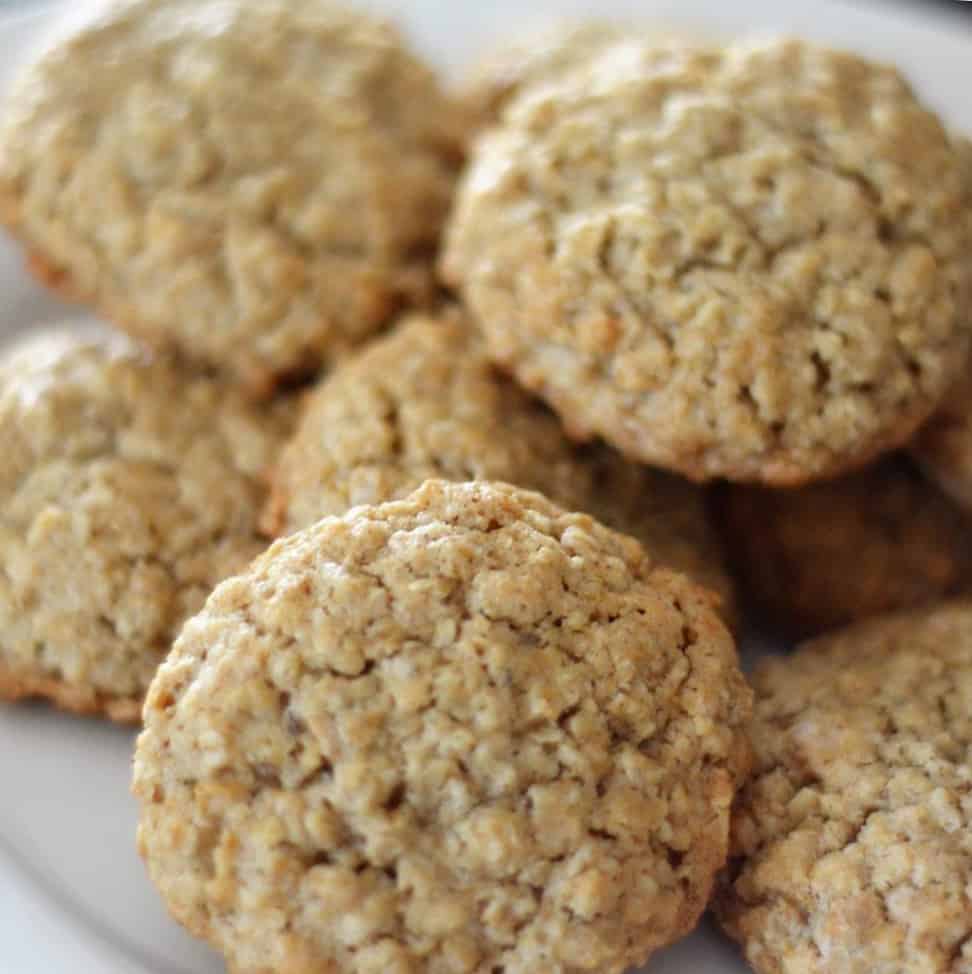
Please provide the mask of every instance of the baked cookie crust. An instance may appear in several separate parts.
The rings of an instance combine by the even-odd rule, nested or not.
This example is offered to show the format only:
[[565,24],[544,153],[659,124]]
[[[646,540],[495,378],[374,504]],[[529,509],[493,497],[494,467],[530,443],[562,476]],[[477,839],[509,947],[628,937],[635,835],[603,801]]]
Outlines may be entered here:
[[189,374],[118,336],[92,330],[84,334],[64,331],[38,334],[6,353],[0,362],[0,439],[5,453],[0,469],[0,698],[44,697],[65,709],[128,722],[137,720],[145,690],[183,621],[200,608],[214,584],[243,567],[266,546],[256,527],[265,492],[263,477],[289,427],[282,408],[253,410],[223,381]]
[[782,487],[835,476],[905,442],[938,405],[965,359],[969,333],[968,190],[958,152],[943,126],[892,68],[790,39],[714,47],[632,39],[513,99],[500,124],[478,140],[447,234],[443,273],[461,291],[485,333],[491,355],[555,408],[574,437],[602,436],[629,456],[701,480],[719,477]]
[[484,971],[618,974],[694,926],[726,851],[729,805],[748,764],[743,731],[751,705],[731,638],[701,590],[682,576],[656,567],[637,542],[608,530],[585,515],[565,513],[541,496],[505,485],[431,482],[400,502],[358,507],[275,543],[246,573],[218,587],[201,613],[187,625],[151,688],[135,760],[134,789],[141,803],[139,844],[153,880],[178,920],[222,951],[238,974],[307,970],[384,974],[425,971]]
[[959,602],[869,621],[804,645],[792,657],[768,659],[755,673],[756,708],[751,734],[755,755],[754,775],[741,791],[734,810],[731,862],[716,902],[719,919],[759,974],[894,974],[905,971],[958,974],[972,970],[972,830],[972,604]]
[[29,70],[8,102],[0,140],[0,218],[30,251],[30,266],[47,285],[94,306],[116,324],[155,346],[175,347],[189,358],[229,371],[255,392],[267,392],[282,375],[311,372],[380,328],[402,303],[426,300],[433,291],[431,262],[460,163],[464,122],[433,76],[388,23],[324,0],[260,0],[128,0],[53,49]]
[[272,478],[272,496],[263,524],[272,535],[306,527],[325,515],[341,515],[353,506],[401,499],[430,478],[503,481],[543,493],[560,506],[589,513],[607,526],[637,538],[658,562],[683,572],[718,595],[728,616],[735,617],[734,587],[704,491],[682,480],[623,460],[617,452],[598,443],[579,448],[568,440],[554,414],[492,366],[470,322],[459,311],[449,310],[434,316],[416,315],[402,321],[396,330],[338,365],[305,399],[297,431],[281,453]]

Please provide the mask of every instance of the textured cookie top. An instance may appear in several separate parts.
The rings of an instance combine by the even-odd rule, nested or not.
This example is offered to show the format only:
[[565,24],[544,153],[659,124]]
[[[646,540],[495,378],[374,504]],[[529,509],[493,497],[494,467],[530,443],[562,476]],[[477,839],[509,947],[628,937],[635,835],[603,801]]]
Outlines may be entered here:
[[834,474],[902,442],[935,407],[962,363],[970,327],[963,304],[969,286],[968,233],[960,214],[968,202],[959,156],[937,118],[925,110],[896,71],[847,55],[789,40],[706,48],[633,40],[618,45],[548,84],[531,86],[507,108],[501,124],[479,141],[451,223],[444,268],[482,323],[492,354],[556,407],[575,436],[598,433],[632,456],[703,479],[713,476],[788,485]]
[[595,56],[611,44],[631,33],[630,29],[608,21],[587,20],[563,22],[545,25],[509,38],[489,51],[475,64],[464,81],[462,95],[464,104],[479,124],[486,124],[497,120],[506,104],[526,86],[555,79],[566,70]]
[[97,333],[82,335],[63,333],[37,336],[7,354],[0,364],[0,593],[0,697],[40,693],[76,710],[105,711],[122,719],[134,719],[150,679],[184,619],[200,608],[213,585],[244,565],[264,547],[255,530],[264,495],[260,479],[284,433],[282,416],[250,410],[225,383],[185,374],[133,347],[125,338]]
[[219,948],[237,972],[326,970],[381,974],[427,971],[598,972],[617,974],[692,926],[705,905],[713,871],[723,862],[729,803],[748,762],[741,731],[751,708],[731,639],[699,590],[682,576],[656,569],[638,544],[579,514],[566,514],[539,495],[502,485],[432,482],[402,501],[356,509],[277,542],[247,573],[220,586],[182,634],[151,689],[135,762],[135,790],[142,803],[140,846],[153,879],[178,919]]
[[890,611],[914,607],[968,587],[972,579],[972,524],[948,498],[899,455],[849,477],[796,489],[780,490],[734,486],[728,489],[722,503],[734,565],[753,602],[784,631],[807,635]]
[[272,532],[302,528],[327,515],[340,515],[356,504],[373,504],[404,497],[427,479],[504,481],[544,493],[563,508],[588,512],[610,527],[638,538],[658,562],[685,572],[720,595],[728,610],[733,602],[732,585],[702,491],[674,477],[627,462],[605,446],[573,447],[554,415],[492,367],[470,325],[457,313],[447,312],[436,318],[418,316],[405,320],[396,331],[335,368],[308,397],[297,432],[282,453],[273,478],[274,494],[266,524]]
[[965,974],[972,965],[972,605],[956,603],[921,613],[884,617],[805,645],[795,656],[767,661],[755,674],[756,714],[751,735],[756,754],[755,775],[741,793],[734,816],[731,884],[717,901],[724,925],[742,944],[749,962],[762,974],[897,974],[902,971]]
[[421,293],[430,281],[430,258],[453,188],[459,145],[457,114],[428,70],[413,57],[390,25],[323,0],[292,3],[287,0],[139,0],[115,5],[105,17],[54,49],[28,73],[10,102],[0,153],[0,202],[4,216],[50,274],[125,327],[156,343],[174,344],[193,357],[234,371],[256,387],[279,373],[307,369],[372,332],[405,296]]

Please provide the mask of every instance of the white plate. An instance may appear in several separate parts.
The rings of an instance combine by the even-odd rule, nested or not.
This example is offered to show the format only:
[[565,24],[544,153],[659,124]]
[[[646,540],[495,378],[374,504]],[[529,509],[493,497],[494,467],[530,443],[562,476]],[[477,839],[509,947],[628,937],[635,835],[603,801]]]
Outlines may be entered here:
[[[224,967],[215,955],[183,934],[167,917],[147,881],[132,845],[136,810],[127,788],[132,734],[94,721],[65,718],[42,707],[0,707],[0,974],[218,974]],[[529,17],[591,12],[632,16],[708,31],[792,31],[896,61],[951,123],[972,132],[972,30],[929,11],[919,19],[906,8],[891,3],[856,6],[813,0],[667,0],[533,0]],[[507,32],[522,18],[523,0],[470,4],[457,0],[402,0],[371,5],[394,9],[425,51],[451,69],[461,66],[487,39]],[[0,239],[0,336],[6,337],[30,325],[59,319],[66,310],[31,284],[13,247]],[[745,968],[733,949],[706,925],[688,940],[654,959],[646,970],[652,974],[741,974]],[[0,47],[5,53],[0,85],[9,82],[11,55],[34,47],[64,10],[77,15],[79,0],[67,0],[63,7],[47,3],[32,13],[0,15]]]

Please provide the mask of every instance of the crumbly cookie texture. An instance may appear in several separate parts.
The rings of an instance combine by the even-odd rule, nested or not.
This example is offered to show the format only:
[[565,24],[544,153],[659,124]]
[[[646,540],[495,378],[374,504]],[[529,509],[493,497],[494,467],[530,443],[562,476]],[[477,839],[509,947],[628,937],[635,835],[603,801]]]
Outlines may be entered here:
[[631,456],[701,480],[717,477],[787,486],[835,475],[904,442],[937,405],[963,362],[972,325],[964,311],[970,284],[969,231],[961,216],[969,201],[958,153],[941,124],[893,69],[791,39],[713,47],[631,39],[545,84],[533,85],[509,105],[500,124],[479,140],[449,228],[443,270],[481,322],[493,356],[554,406],[577,438],[598,433]]
[[405,500],[354,509],[275,543],[246,573],[219,586],[201,613],[187,624],[150,690],[135,760],[134,789],[141,803],[139,845],[154,881],[177,919],[220,949],[238,974],[320,970],[361,974],[622,971],[692,927],[706,904],[713,872],[725,860],[729,805],[748,764],[744,729],[751,703],[731,639],[701,590],[681,575],[657,568],[638,543],[582,515],[565,513],[540,495],[505,485],[429,481]]
[[256,391],[266,390],[280,374],[309,371],[373,333],[403,301],[419,300],[431,290],[433,254],[457,174],[462,127],[458,111],[390,25],[324,0],[260,0],[138,0],[114,5],[103,18],[53,49],[28,73],[10,101],[0,143],[0,217],[29,248],[35,269],[50,283],[98,307],[117,324],[156,345],[174,346],[190,357],[231,371]]
[[720,500],[729,548],[738,577],[758,610],[786,632],[809,635],[875,615],[918,606],[968,588],[972,579],[972,521],[903,457],[898,455],[849,477],[791,490],[730,486]]
[[759,974],[968,974],[972,963],[972,604],[956,602],[918,613],[884,617],[807,644],[792,657],[768,660],[755,674],[756,713],[751,734],[756,763],[754,776],[741,792],[733,816],[732,854],[727,881],[715,901],[724,928],[742,944],[747,958]]
[[631,33],[631,28],[610,21],[583,20],[559,22],[545,25],[507,39],[486,53],[472,68],[462,85],[461,97],[471,117],[480,125],[491,124],[499,118],[505,105],[526,86],[551,80],[572,67],[598,54]]
[[65,709],[136,721],[148,684],[183,621],[200,608],[213,585],[244,566],[265,547],[257,532],[258,514],[266,498],[262,478],[287,430],[280,410],[252,411],[224,381],[190,376],[116,335],[59,333],[36,335],[0,360],[0,439],[4,453],[0,469],[0,698],[46,697]]
[[353,506],[403,498],[429,478],[504,481],[543,493],[563,508],[588,512],[611,528],[637,537],[658,562],[686,573],[718,595],[730,617],[734,607],[733,587],[718,534],[709,516],[704,493],[693,485],[660,472],[625,462],[615,451],[601,445],[575,447],[566,437],[557,419],[546,407],[526,394],[491,365],[470,323],[454,311],[434,317],[416,315],[402,322],[397,330],[335,368],[307,398],[297,431],[283,451],[273,477],[273,496],[264,522],[271,534],[304,528],[325,515],[340,515]]

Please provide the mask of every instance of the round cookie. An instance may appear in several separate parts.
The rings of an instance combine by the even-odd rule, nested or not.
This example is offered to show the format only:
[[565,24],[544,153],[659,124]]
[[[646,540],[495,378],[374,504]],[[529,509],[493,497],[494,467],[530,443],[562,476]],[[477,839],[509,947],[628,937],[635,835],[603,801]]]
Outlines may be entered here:
[[755,754],[755,773],[738,796],[733,816],[732,851],[727,879],[715,902],[725,930],[739,942],[757,974],[967,974],[972,965],[972,604],[957,603],[867,622],[805,645],[792,657],[767,660],[755,673],[756,711],[751,733]]
[[555,416],[492,367],[468,321],[451,310],[436,317],[414,316],[403,321],[397,330],[337,366],[307,398],[297,432],[282,452],[273,477],[273,497],[264,523],[271,534],[303,528],[326,515],[340,515],[353,506],[402,498],[430,478],[503,481],[541,492],[565,509],[586,511],[613,529],[635,536],[660,563],[684,572],[719,595],[728,615],[733,615],[733,588],[718,535],[710,517],[702,490],[667,474],[625,462],[616,452],[600,444],[577,448],[566,438]]
[[897,455],[850,477],[790,490],[729,486],[720,501],[734,568],[757,612],[786,632],[808,635],[886,612],[916,607],[968,587],[972,577],[972,523],[904,457]]
[[0,143],[0,217],[29,249],[33,266],[47,282],[95,306],[120,326],[155,345],[174,346],[191,358],[230,371],[257,392],[265,392],[281,374],[306,373],[376,331],[402,302],[420,298],[432,290],[432,258],[457,175],[462,131],[458,111],[389,24],[324,0],[260,0],[127,0],[55,48],[30,70],[10,100]]
[[836,475],[904,442],[938,405],[965,357],[971,323],[963,313],[970,283],[969,232],[960,215],[969,202],[958,154],[941,124],[893,69],[793,40],[711,47],[630,40],[522,94],[507,107],[500,124],[478,140],[449,229],[442,270],[482,324],[492,356],[556,408],[575,438],[599,434],[632,457],[702,480],[714,477],[789,486]]
[[472,117],[481,125],[492,123],[499,119],[506,104],[525,87],[557,78],[562,72],[597,55],[610,45],[631,34],[631,29],[609,21],[583,20],[561,22],[543,26],[509,38],[489,51],[474,66],[465,79],[461,93],[463,102]]
[[135,759],[134,790],[141,803],[139,846],[153,880],[177,919],[224,953],[237,974],[290,970],[393,974],[422,971],[618,974],[693,927],[706,903],[714,870],[724,861],[730,802],[749,762],[743,739],[751,702],[730,637],[703,593],[683,576],[657,568],[638,544],[583,515],[565,513],[540,495],[504,485],[431,481],[404,500],[354,509],[279,541],[246,572],[218,587],[201,613],[187,624],[151,688]]
[[0,363],[0,440],[5,454],[0,469],[0,698],[46,697],[64,709],[127,721],[137,721],[145,690],[184,620],[199,609],[215,584],[244,566],[266,546],[257,533],[258,512],[266,497],[261,478],[286,430],[281,410],[252,411],[224,381],[188,376],[116,335],[62,332],[37,335],[6,353]]

